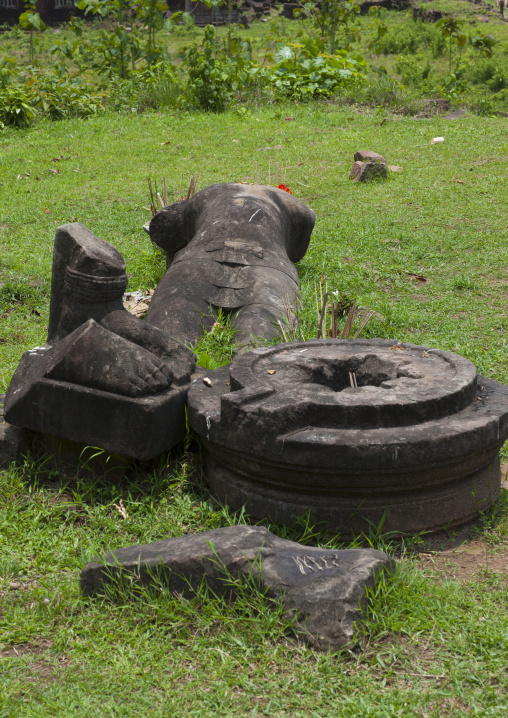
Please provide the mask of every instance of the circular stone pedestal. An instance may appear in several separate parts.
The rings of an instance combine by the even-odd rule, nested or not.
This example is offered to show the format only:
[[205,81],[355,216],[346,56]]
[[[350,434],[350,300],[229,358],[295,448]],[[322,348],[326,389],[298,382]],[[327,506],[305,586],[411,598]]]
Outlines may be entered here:
[[191,387],[188,399],[189,423],[202,437],[209,453],[208,476],[213,493],[235,510],[245,505],[250,516],[288,523],[310,512],[310,522],[350,536],[382,525],[383,531],[410,533],[448,528],[470,521],[495,500],[500,492],[499,450],[508,436],[508,387],[478,376],[473,363],[452,353],[386,340],[317,340],[262,348],[242,355],[229,366],[208,374],[212,387],[198,379]]

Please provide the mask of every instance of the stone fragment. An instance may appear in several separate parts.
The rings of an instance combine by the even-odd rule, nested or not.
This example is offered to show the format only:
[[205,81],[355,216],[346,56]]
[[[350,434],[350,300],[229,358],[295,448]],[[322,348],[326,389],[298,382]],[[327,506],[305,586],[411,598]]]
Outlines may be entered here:
[[386,159],[381,155],[377,153],[370,151],[357,151],[354,156],[354,161],[377,163],[386,164]]
[[30,439],[28,433],[24,429],[8,424],[4,418],[4,405],[5,395],[1,393],[0,398],[0,470],[6,469],[13,463],[18,463],[29,450],[30,446]]
[[367,588],[374,589],[382,572],[394,573],[396,563],[384,553],[371,549],[329,550],[306,546],[279,538],[261,526],[233,526],[160,541],[150,544],[119,549],[87,564],[81,572],[81,586],[85,595],[91,596],[102,591],[111,578],[125,572],[134,577],[134,584],[149,585],[155,575],[169,590],[190,597],[204,579],[212,591],[218,595],[230,595],[235,588],[231,580],[252,577],[268,597],[282,602],[290,617],[297,617],[297,633],[311,646],[324,651],[335,651],[351,645],[367,604]]
[[452,120],[459,119],[465,116],[466,113],[464,109],[458,109],[454,111],[449,113],[443,117],[443,119],[448,120]]
[[123,306],[122,300],[127,281],[124,258],[111,245],[97,238],[83,225],[71,224],[58,228],[55,239],[49,325],[47,345],[28,351],[23,355],[8,389],[5,404],[6,419],[11,423],[38,432],[102,448],[110,452],[144,460],[157,456],[182,439],[185,434],[185,401],[191,375],[195,367],[195,358],[191,351],[170,336],[129,313]]
[[278,334],[274,321],[283,316],[285,296],[293,305],[298,292],[298,276],[293,263],[301,260],[307,249],[316,216],[305,204],[287,192],[274,187],[242,184],[222,184],[208,187],[195,194],[193,198],[170,205],[157,212],[149,224],[149,234],[153,242],[164,250],[171,264],[154,293],[147,316],[147,323],[186,343],[196,343],[205,328],[209,332],[215,321],[218,308],[232,315],[232,324],[236,331],[235,342],[245,346],[251,344],[252,337],[275,338]]
[[403,171],[403,168],[399,166],[388,165],[387,168],[389,170],[392,172],[397,173],[399,173]]
[[251,517],[287,524],[308,514],[310,522],[347,535],[357,535],[383,523],[383,531],[405,533],[440,530],[467,523],[489,508],[500,492],[499,452],[508,435],[508,388],[478,375],[473,364],[459,355],[390,340],[363,340],[357,339],[298,342],[257,349],[236,358],[230,366],[208,373],[212,386],[194,383],[188,395],[188,421],[208,449],[207,474],[212,492],[236,511],[244,506]]
[[351,171],[349,179],[362,182],[378,177],[386,178],[387,174],[386,165],[381,163],[354,161]]

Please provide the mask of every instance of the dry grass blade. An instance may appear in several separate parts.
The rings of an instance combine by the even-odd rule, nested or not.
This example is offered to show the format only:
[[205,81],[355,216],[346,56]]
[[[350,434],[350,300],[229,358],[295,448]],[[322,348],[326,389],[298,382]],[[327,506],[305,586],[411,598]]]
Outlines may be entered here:
[[186,201],[190,199],[195,195],[197,186],[198,184],[199,174],[197,173],[191,177],[186,197]]
[[340,339],[349,339],[351,335],[353,325],[355,317],[356,309],[356,302],[353,302],[346,318],[346,321],[344,327],[340,336]]
[[281,322],[278,319],[278,326],[282,337],[284,341],[284,342],[288,343],[288,340]]
[[358,329],[354,335],[353,338],[354,339],[358,338],[363,330],[371,319],[376,315],[376,311],[370,310],[363,315],[361,323]]
[[283,303],[284,313],[288,330],[292,341],[296,340],[295,326],[293,309],[290,302],[289,295],[286,293],[283,297]]
[[157,211],[156,204],[155,200],[152,186],[151,177],[148,177],[147,179],[150,193],[151,201],[150,207],[152,215],[153,217]]
[[317,288],[317,284],[315,282],[315,299],[316,303],[317,319],[319,325],[320,315],[320,308],[318,298]]
[[296,324],[298,329],[299,339],[300,341],[304,341],[303,335],[302,333],[300,320],[299,311],[299,299],[297,295],[295,304],[296,320]]
[[328,298],[328,292],[326,291],[324,295],[321,308],[321,312],[319,320],[317,338],[322,338],[323,334],[322,335],[323,321],[325,316]]

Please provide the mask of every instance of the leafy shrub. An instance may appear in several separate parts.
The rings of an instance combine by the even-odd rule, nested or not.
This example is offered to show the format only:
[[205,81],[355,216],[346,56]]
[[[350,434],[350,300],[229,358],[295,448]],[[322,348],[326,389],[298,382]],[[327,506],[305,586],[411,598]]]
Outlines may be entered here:
[[436,32],[435,36],[431,42],[430,47],[432,54],[433,58],[443,57],[447,47],[446,38],[440,33]]
[[474,66],[471,72],[471,79],[474,84],[479,84],[486,85],[491,91],[496,92],[508,87],[508,74],[506,70],[498,65],[495,60],[485,58],[478,61]]
[[402,30],[392,30],[386,33],[386,35],[380,40],[380,50],[382,54],[399,54],[401,53],[412,54],[416,52],[420,43],[417,34],[412,27]]
[[497,66],[494,60],[485,58],[486,59],[480,59],[474,66],[471,72],[471,81],[475,84],[485,84],[496,75]]
[[8,86],[10,83],[17,64],[16,58],[13,56],[3,55],[0,59],[0,87],[4,88]]
[[188,76],[185,92],[185,97],[180,102],[180,106],[187,106],[213,112],[221,112],[228,108],[233,101],[236,92],[247,84],[250,76],[250,43],[241,41],[234,33],[229,35],[229,56],[223,43],[216,36],[215,28],[209,25],[205,29],[202,45],[193,44],[187,52],[184,63],[187,68]]
[[144,70],[135,72],[131,77],[132,84],[135,91],[135,99],[133,100],[137,106],[138,110],[163,108],[165,107],[176,108],[182,95],[183,91],[182,85],[174,67],[166,62],[161,61]]
[[454,72],[450,72],[445,76],[442,91],[443,95],[453,100],[456,98],[466,90],[468,86],[468,80],[469,68],[464,65],[460,65]]
[[398,60],[395,66],[396,71],[401,75],[402,82],[405,86],[417,88],[421,87],[424,81],[428,79],[432,71],[432,67],[428,61],[424,64],[424,58],[419,55],[414,56],[406,55],[402,55]]
[[36,113],[31,104],[29,98],[25,89],[19,86],[10,85],[0,89],[0,122],[5,125],[12,125],[18,127],[25,127],[31,125]]
[[506,69],[500,67],[496,67],[495,73],[487,83],[490,90],[494,92],[499,92],[499,91],[508,87],[508,73]]
[[495,103],[495,99],[491,96],[485,95],[481,95],[476,97],[472,96],[468,99],[468,103],[471,108],[477,115],[482,116],[491,116],[494,112],[496,108]]
[[383,36],[379,42],[380,53],[385,54],[416,54],[419,48],[423,47],[427,49],[431,48],[434,56],[438,56],[442,55],[445,49],[445,44],[441,35],[434,25],[425,23],[419,21],[410,25],[406,25],[401,28],[394,28],[390,30]]
[[339,91],[361,86],[366,81],[364,71],[365,63],[361,57],[347,57],[345,52],[334,56],[320,54],[314,57],[297,56],[289,46],[281,50],[276,57],[279,61],[268,74],[267,78],[273,85],[277,94],[283,96],[298,100],[306,100],[318,97],[326,97]]
[[53,75],[33,75],[28,81],[27,86],[31,103],[39,110],[54,120],[70,117],[87,117],[105,111],[105,101],[109,94],[105,91],[99,92],[90,84],[84,84],[81,78],[74,78],[60,77]]
[[233,68],[226,62],[212,57],[193,48],[189,53],[188,64],[187,98],[190,105],[206,111],[217,112],[222,112],[230,106],[234,97],[233,86]]

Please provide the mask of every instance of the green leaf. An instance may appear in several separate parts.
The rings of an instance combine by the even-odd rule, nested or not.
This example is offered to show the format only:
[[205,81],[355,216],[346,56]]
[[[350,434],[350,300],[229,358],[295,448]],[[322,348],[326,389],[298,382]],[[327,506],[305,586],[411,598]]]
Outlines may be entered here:
[[293,51],[292,50],[289,46],[285,46],[279,50],[278,51],[275,56],[277,62],[281,62],[285,60],[293,59],[294,55]]

